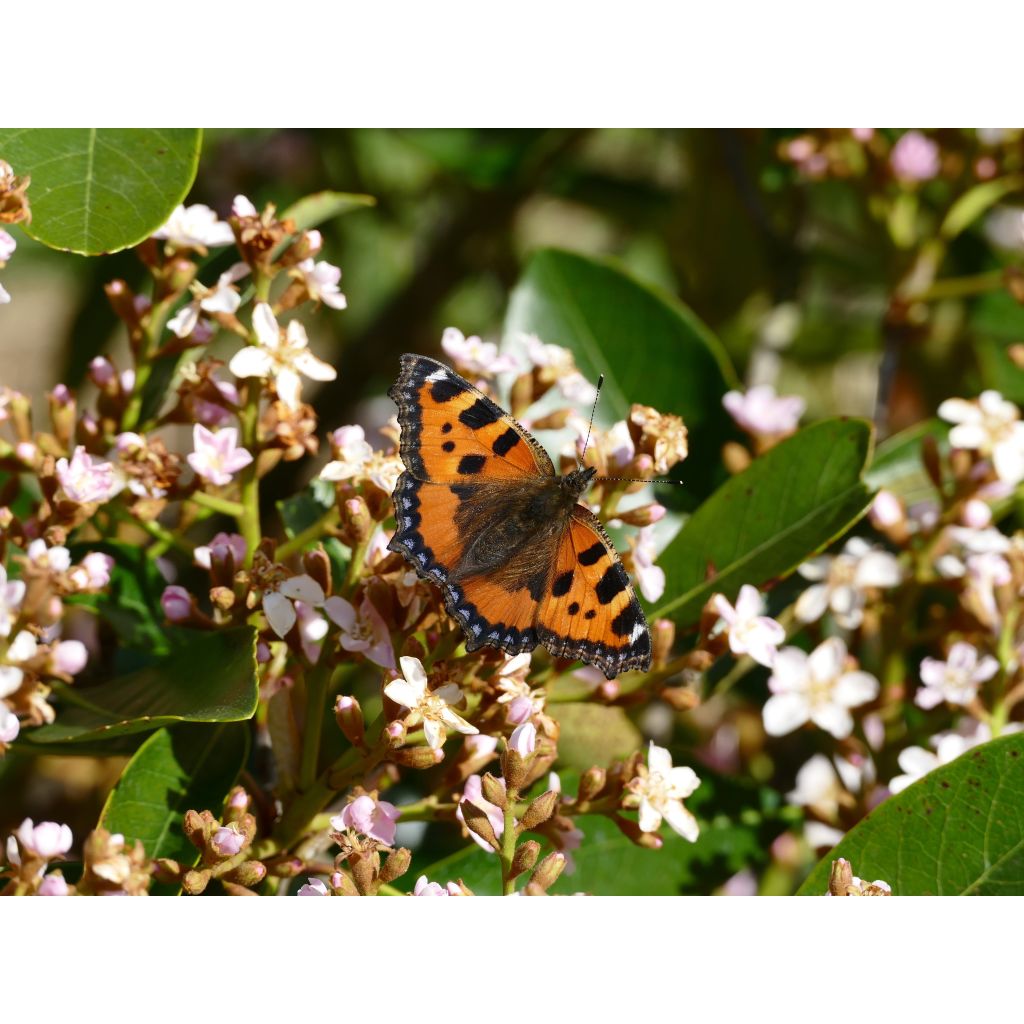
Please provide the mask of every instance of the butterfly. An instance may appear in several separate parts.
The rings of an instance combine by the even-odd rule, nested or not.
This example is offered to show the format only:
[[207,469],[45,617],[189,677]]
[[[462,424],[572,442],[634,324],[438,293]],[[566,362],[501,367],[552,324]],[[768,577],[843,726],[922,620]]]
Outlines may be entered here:
[[388,549],[402,553],[420,576],[442,588],[448,612],[461,624],[469,652],[488,644],[514,655],[542,645],[555,657],[577,659],[595,666],[610,679],[627,670],[648,670],[651,662],[651,639],[645,616],[616,552],[596,515],[578,501],[598,471],[582,467],[560,477],[543,447],[521,424],[471,384],[439,361],[413,354],[401,356],[401,371],[389,394],[399,408],[400,452],[405,468],[393,492],[397,528]]

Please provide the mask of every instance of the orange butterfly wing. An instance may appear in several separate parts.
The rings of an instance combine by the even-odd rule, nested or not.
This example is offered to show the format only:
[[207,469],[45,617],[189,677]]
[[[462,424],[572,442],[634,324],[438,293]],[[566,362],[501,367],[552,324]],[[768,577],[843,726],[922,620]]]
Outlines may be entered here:
[[[477,523],[466,523],[465,508],[486,509],[493,518],[522,499],[525,492],[538,493],[556,485],[555,470],[546,452],[522,426],[473,386],[438,361],[415,355],[404,355],[399,379],[388,393],[399,407],[402,458],[406,468],[394,490],[396,532],[388,548],[402,552],[420,576],[442,586],[448,610],[465,630],[467,651],[489,644],[514,654],[534,649],[540,642],[558,656],[579,658],[599,667],[609,678],[629,668],[649,668],[650,638],[644,618],[623,568],[597,518],[578,504],[563,531],[554,523],[539,523],[531,560],[541,569],[524,581],[506,567],[456,580],[453,575],[463,559]],[[561,589],[567,572],[573,577],[568,592]]]
[[582,505],[577,505],[559,543],[551,586],[539,609],[536,628],[539,641],[555,656],[578,659],[596,666],[609,678],[630,670],[648,671],[651,661],[651,639],[645,616],[615,549],[596,516]]

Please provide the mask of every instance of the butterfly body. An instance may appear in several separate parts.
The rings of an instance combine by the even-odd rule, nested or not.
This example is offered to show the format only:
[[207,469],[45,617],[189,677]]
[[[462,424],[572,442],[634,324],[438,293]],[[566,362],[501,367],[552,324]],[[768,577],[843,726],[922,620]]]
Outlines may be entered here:
[[609,679],[624,670],[649,668],[651,645],[646,621],[625,572],[601,524],[579,500],[597,471],[588,467],[558,477],[546,452],[521,425],[483,394],[443,364],[419,355],[404,355],[398,380],[389,393],[399,407],[402,458],[406,468],[394,491],[396,530],[389,549],[402,552],[420,576],[442,587],[448,610],[466,631],[468,651],[489,644],[515,655],[542,644],[555,656],[580,659],[599,667]]

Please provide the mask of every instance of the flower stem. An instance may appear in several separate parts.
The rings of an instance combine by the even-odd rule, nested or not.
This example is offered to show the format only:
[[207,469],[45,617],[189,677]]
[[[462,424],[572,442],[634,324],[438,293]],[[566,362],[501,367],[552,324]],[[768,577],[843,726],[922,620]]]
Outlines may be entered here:
[[241,503],[213,495],[201,491],[197,491],[190,495],[190,500],[197,505],[237,518],[241,517],[245,511]]
[[316,521],[276,549],[276,556],[279,561],[283,561],[305,549],[309,544],[317,540],[332,529],[339,522],[340,516],[337,506],[333,506]]
[[503,813],[504,819],[504,825],[499,856],[501,865],[503,895],[507,896],[515,894],[515,879],[511,872],[516,849],[515,807],[519,793],[510,790],[506,797],[506,805]]
[[315,780],[320,751],[327,693],[332,673],[328,658],[324,658],[306,674],[306,704],[299,772],[299,789],[304,790],[310,787]]

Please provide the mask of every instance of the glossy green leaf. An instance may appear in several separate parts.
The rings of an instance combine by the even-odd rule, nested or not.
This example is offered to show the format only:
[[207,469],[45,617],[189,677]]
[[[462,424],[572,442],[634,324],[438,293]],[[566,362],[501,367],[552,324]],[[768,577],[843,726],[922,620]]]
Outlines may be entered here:
[[867,508],[871,495],[861,476],[871,453],[873,430],[867,421],[836,419],[819,422],[798,432],[752,462],[746,470],[727,481],[693,515],[657,561],[667,575],[665,598],[652,616],[670,618],[683,627],[696,622],[705,603],[715,591],[732,598],[744,582],[757,585],[790,572],[807,557],[843,533]]
[[878,879],[888,882],[895,895],[1024,895],[1024,735],[1012,734],[970,750],[952,762],[933,771],[872,811],[817,865],[800,890],[799,895],[823,895],[827,890],[831,862],[840,856],[850,861],[854,874],[867,881]]
[[309,230],[343,214],[374,206],[376,201],[372,195],[323,191],[303,197],[280,213],[281,220],[293,220],[297,231]]
[[537,334],[543,341],[572,349],[581,372],[594,381],[603,373],[605,377],[598,414],[608,420],[626,418],[633,402],[652,406],[662,412],[682,415],[689,432],[690,455],[675,474],[686,482],[685,494],[698,498],[707,494],[722,474],[719,455],[723,441],[734,435],[735,429],[721,404],[722,396],[736,381],[725,350],[705,325],[682,303],[644,284],[612,264],[561,250],[541,250],[534,255],[511,297],[504,327],[505,342],[514,344],[520,332]]
[[976,184],[960,195],[950,208],[941,225],[941,234],[948,239],[954,238],[1006,196],[1019,191],[1024,185],[1024,175],[1009,175],[1004,177]]
[[947,440],[949,425],[937,419],[931,419],[892,436],[879,444],[871,464],[865,475],[866,482],[873,489],[886,489],[897,495],[908,505],[923,501],[936,499],[935,488],[925,470],[921,456],[924,436],[933,436],[938,443],[941,451],[948,452],[949,445]]
[[93,687],[77,690],[72,686],[61,689],[66,703],[54,723],[26,732],[26,739],[36,744],[97,739],[147,731],[178,722],[230,722],[250,719],[256,711],[258,691],[255,655],[256,631],[248,626],[221,632],[189,632],[187,642],[176,647],[171,655],[144,668]]
[[[661,850],[651,851],[636,846],[606,817],[587,814],[574,820],[585,836],[581,846],[572,852],[576,870],[560,878],[551,892],[558,894],[585,892],[597,895],[656,895],[707,894],[743,868],[754,868],[767,862],[770,843],[785,829],[789,811],[779,806],[777,795],[766,789],[759,791],[701,770],[701,785],[685,804],[697,817],[702,830],[695,844],[678,837],[665,823],[660,831],[665,842]],[[500,890],[500,869],[497,859],[474,844],[430,866],[410,872],[411,879],[425,873],[430,880],[442,883],[461,878],[476,894],[497,895]]]
[[105,804],[98,824],[110,831],[123,834],[129,842],[141,840],[148,856],[172,858],[190,866],[196,862],[199,852],[187,839],[182,829],[184,811],[208,809],[218,815],[224,799],[245,765],[249,747],[249,727],[241,722],[210,725],[183,725],[159,730],[145,740],[126,766]]
[[51,247],[88,255],[117,251],[141,242],[160,227],[189,191],[196,174],[201,142],[201,129],[157,129],[78,128],[72,129],[0,129],[0,155],[18,174],[31,176],[28,194],[33,219],[22,227],[33,237]]

